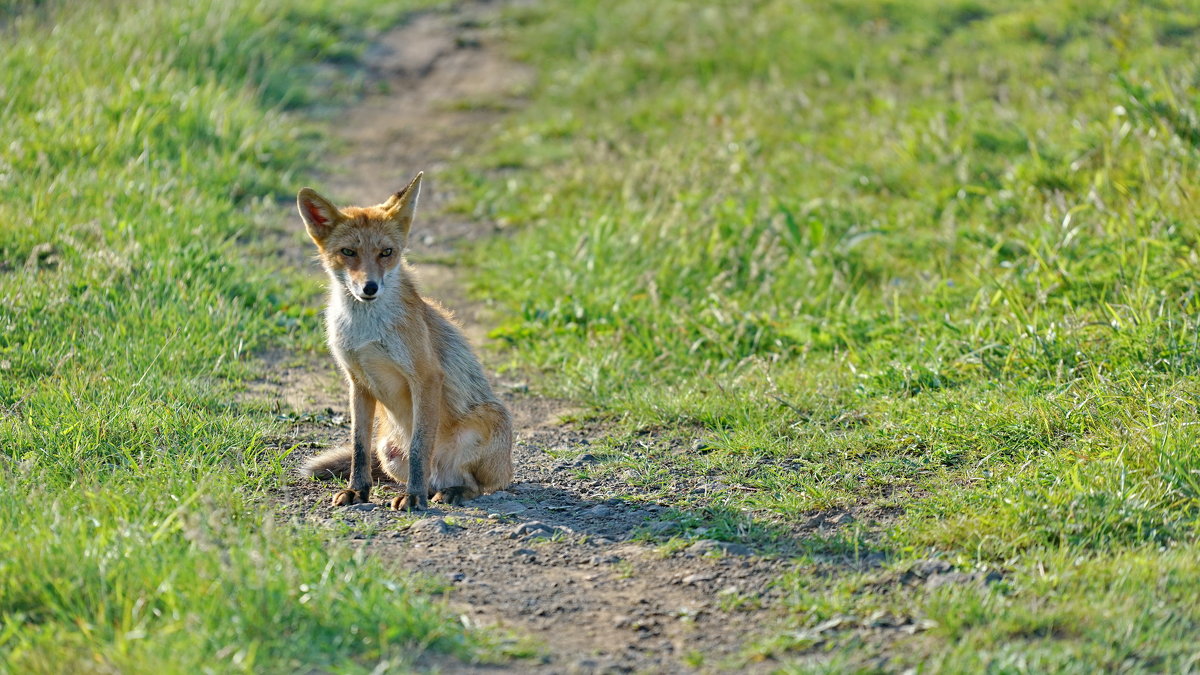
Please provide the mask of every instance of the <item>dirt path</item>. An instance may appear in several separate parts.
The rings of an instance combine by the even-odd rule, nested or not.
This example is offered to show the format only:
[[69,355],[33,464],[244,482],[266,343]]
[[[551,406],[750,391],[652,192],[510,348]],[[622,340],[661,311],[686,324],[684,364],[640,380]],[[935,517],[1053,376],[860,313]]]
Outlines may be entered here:
[[[568,404],[522,394],[519,387],[496,381],[498,391],[514,413],[516,482],[510,489],[457,508],[438,507],[419,516],[395,513],[375,504],[335,509],[327,505],[335,485],[299,480],[280,488],[283,510],[319,524],[348,523],[352,541],[404,568],[449,581],[448,602],[471,624],[503,627],[543,645],[541,658],[511,666],[519,672],[679,672],[720,670],[750,637],[771,628],[778,592],[770,585],[786,564],[736,545],[702,541],[673,553],[630,539],[639,530],[668,535],[678,526],[665,507],[627,499],[638,496],[618,480],[581,479],[577,468],[597,460],[588,450],[603,431],[559,423]],[[492,225],[466,220],[445,209],[449,196],[437,177],[446,165],[470,162],[470,148],[489,132],[532,82],[532,72],[503,58],[494,46],[495,4],[477,2],[446,13],[425,13],[382,37],[366,56],[369,76],[382,90],[331,119],[343,150],[318,188],[340,204],[377,203],[421,169],[427,174],[411,252],[426,294],[441,300],[458,314],[476,346],[486,339],[487,312],[465,300],[450,261],[456,244],[491,233]],[[294,422],[290,437],[278,440],[282,447],[300,446],[293,461],[348,439],[346,404],[331,359],[272,353],[270,376],[255,386],[253,395],[272,397]],[[306,261],[311,253],[297,221],[281,245],[287,260]],[[492,668],[440,661],[428,665],[446,673]],[[371,494],[381,504],[398,492],[396,486],[381,486]]]

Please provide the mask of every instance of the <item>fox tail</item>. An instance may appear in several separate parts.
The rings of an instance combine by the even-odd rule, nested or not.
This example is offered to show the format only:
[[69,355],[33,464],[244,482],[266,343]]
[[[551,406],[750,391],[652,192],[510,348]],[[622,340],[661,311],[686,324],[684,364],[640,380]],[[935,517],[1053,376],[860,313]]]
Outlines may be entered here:
[[[318,479],[349,478],[351,462],[353,452],[350,446],[340,446],[326,451],[305,460],[298,471],[304,476]],[[388,478],[382,469],[374,451],[368,451],[367,455],[371,466],[371,474],[375,480]]]

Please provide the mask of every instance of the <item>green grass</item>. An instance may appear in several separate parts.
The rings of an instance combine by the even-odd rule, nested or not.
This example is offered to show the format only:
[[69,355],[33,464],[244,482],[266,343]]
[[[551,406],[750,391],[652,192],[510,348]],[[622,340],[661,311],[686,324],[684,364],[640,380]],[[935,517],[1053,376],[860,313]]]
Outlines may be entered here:
[[302,2],[223,0],[178,3],[130,2],[0,4],[0,323],[0,670],[16,672],[370,671],[378,665],[401,670],[427,649],[469,658],[488,653],[487,639],[466,632],[413,583],[310,530],[276,525],[267,493],[285,478],[285,468],[269,440],[279,433],[264,403],[237,404],[242,380],[252,374],[254,349],[292,339],[304,342],[318,330],[303,308],[316,289],[302,272],[265,263],[264,230],[294,221],[286,204],[321,149],[316,134],[281,110],[309,104],[318,62],[353,63],[371,31],[395,21],[418,3]]
[[[591,470],[617,473],[680,507],[678,537],[743,539],[794,560],[781,580],[789,625],[747,647],[746,657],[773,656],[794,670],[1178,671],[1197,668],[1200,578],[1200,349],[1197,170],[1200,159],[1200,12],[1188,2],[653,2],[583,0],[511,11],[510,41],[543,75],[529,107],[512,118],[473,166],[456,169],[465,211],[512,227],[514,236],[480,244],[478,289],[500,307],[512,366],[541,372],[540,389],[581,399],[618,422],[611,460]],[[488,637],[464,631],[417,586],[307,530],[274,523],[268,492],[285,477],[265,403],[238,403],[255,351],[272,344],[314,344],[313,281],[269,261],[261,232],[279,225],[296,186],[320,156],[320,134],[286,112],[354,94],[353,65],[368,33],[418,4],[350,1],[0,2],[0,544],[0,647],[4,670],[259,671],[406,669],[425,648],[469,658],[489,653]],[[996,583],[905,584],[913,562],[935,556]],[[879,613],[928,627],[914,634],[854,628]],[[858,520],[831,533],[808,534],[811,517],[848,509]],[[815,640],[807,629],[839,615],[850,619]]]
[[[866,615],[881,607],[936,622],[938,629],[900,638],[903,647],[840,630],[824,647],[795,643],[772,652],[801,669],[924,666],[929,670],[1195,669],[1200,585],[1200,463],[1195,426],[1200,423],[1199,227],[1200,113],[1197,5],[1187,2],[725,2],[667,2],[584,2],[512,12],[510,25],[517,51],[543,74],[532,101],[493,141],[479,170],[460,172],[464,210],[512,226],[514,236],[480,246],[478,292],[495,301],[505,317],[494,335],[510,344],[511,366],[542,372],[541,390],[582,399],[622,423],[624,456],[603,466],[712,521],[723,536],[749,537],[812,561],[784,580],[797,630],[840,612]],[[879,592],[879,582],[916,559],[937,555],[965,569],[1002,569],[1006,582],[984,588]],[[848,507],[861,522],[833,537],[789,537],[817,511]],[[850,560],[869,551],[885,556],[879,570],[829,573],[821,560]],[[676,488],[680,475],[728,485],[713,499]]]

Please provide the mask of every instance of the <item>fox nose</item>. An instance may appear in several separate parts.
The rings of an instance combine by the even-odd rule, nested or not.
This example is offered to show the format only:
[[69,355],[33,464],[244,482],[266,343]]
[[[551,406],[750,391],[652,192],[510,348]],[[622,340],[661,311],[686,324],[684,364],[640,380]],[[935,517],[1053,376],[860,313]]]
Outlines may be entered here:
[[363,287],[363,294],[368,297],[375,295],[378,290],[378,284],[373,281],[368,281]]

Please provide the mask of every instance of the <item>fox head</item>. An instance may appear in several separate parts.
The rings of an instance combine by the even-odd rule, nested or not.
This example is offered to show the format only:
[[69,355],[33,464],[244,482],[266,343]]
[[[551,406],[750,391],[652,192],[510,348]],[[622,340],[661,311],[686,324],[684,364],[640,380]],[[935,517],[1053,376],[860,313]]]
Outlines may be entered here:
[[301,188],[296,202],[308,233],[318,248],[320,260],[335,282],[341,286],[358,302],[372,302],[386,290],[399,284],[401,277],[401,256],[407,245],[409,232],[416,209],[423,173],[419,173],[408,185],[381,204],[369,207],[348,207],[340,209],[310,188]]

